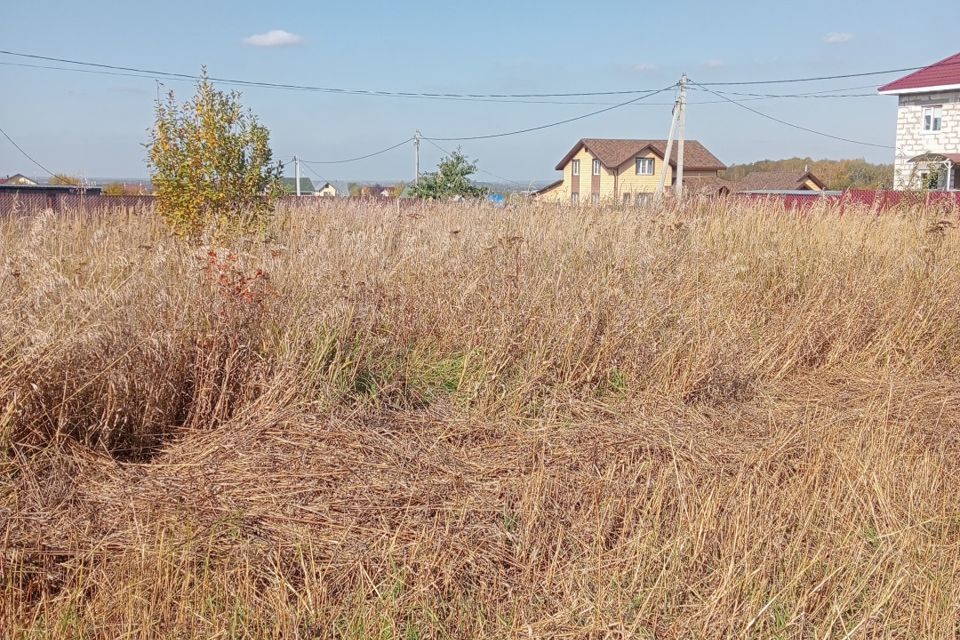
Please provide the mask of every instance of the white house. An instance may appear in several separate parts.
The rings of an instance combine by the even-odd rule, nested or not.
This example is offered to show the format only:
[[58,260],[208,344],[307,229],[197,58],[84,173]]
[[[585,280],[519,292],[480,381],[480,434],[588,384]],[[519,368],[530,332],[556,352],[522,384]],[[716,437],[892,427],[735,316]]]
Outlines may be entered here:
[[938,190],[960,190],[960,53],[878,88],[879,94],[899,96],[897,124],[894,188],[900,190],[928,188]]
[[329,182],[327,182],[313,194],[318,197],[336,197],[338,194],[336,187]]

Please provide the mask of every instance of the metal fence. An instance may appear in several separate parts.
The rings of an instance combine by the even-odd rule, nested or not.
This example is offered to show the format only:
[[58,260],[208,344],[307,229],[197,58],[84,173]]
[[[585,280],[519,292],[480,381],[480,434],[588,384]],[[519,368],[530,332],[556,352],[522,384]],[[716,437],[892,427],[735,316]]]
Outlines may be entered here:
[[23,213],[27,214],[46,210],[50,210],[56,213],[83,212],[87,213],[104,212],[119,208],[148,208],[153,206],[154,197],[150,196],[136,196],[130,195],[116,196],[91,195],[71,193],[31,193],[2,191],[0,195],[0,214],[7,215]]
[[864,207],[879,211],[885,211],[912,206],[923,206],[945,208],[953,208],[960,207],[960,191],[946,192],[929,191],[925,192],[913,191],[869,190],[849,190],[838,193],[823,194],[818,192],[810,192],[806,194],[763,194],[759,193],[743,194],[736,194],[732,197],[771,202],[782,202],[785,207],[791,209],[806,209],[819,204],[839,205],[843,207]]
[[[153,196],[138,196],[134,195],[114,196],[61,193],[29,193],[10,191],[0,193],[0,215],[27,214],[48,210],[58,213],[90,213],[107,212],[120,208],[126,209],[151,208],[155,200]],[[400,198],[373,196],[368,197],[330,198],[307,196],[285,196],[280,199],[280,204],[285,207],[303,210],[317,210],[336,204],[342,204],[347,202],[368,204],[380,207],[390,206],[405,210],[421,206],[423,201],[411,198]]]
[[[874,190],[848,190],[839,194],[823,195],[812,192],[808,195],[762,194],[740,194],[731,197],[772,202],[782,202],[786,208],[806,208],[819,204],[835,204],[866,207],[881,211],[916,205],[960,208],[960,192],[905,192]],[[0,191],[0,215],[30,214],[47,210],[57,213],[83,213],[88,214],[105,213],[119,209],[149,209],[153,207],[155,197],[130,195],[118,196],[91,195],[64,193],[29,193]],[[303,211],[320,210],[333,204],[354,203],[364,203],[379,208],[393,207],[406,211],[423,207],[429,203],[412,198],[367,197],[347,198],[331,198],[286,196],[280,200],[285,208]]]

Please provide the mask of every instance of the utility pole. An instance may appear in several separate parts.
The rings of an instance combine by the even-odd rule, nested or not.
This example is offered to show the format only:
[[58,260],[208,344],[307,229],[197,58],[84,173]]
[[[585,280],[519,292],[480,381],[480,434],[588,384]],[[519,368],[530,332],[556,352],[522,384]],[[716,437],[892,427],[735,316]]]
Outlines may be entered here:
[[679,109],[679,96],[675,101],[672,116],[663,163],[656,191],[656,194],[662,194],[664,190],[666,177],[667,173],[667,169],[670,165],[670,161],[672,154],[672,150]]
[[300,175],[301,177],[300,168],[300,162],[298,157],[294,155],[295,175],[295,192],[297,197],[301,196]]
[[685,118],[687,79],[686,74],[683,74],[680,81],[680,93],[678,101],[679,108],[678,125],[678,147],[677,170],[677,177],[675,193],[678,200],[682,198],[683,194],[684,149],[685,129]]
[[420,174],[420,154],[421,132],[417,130],[414,137],[415,155],[415,185],[419,184]]

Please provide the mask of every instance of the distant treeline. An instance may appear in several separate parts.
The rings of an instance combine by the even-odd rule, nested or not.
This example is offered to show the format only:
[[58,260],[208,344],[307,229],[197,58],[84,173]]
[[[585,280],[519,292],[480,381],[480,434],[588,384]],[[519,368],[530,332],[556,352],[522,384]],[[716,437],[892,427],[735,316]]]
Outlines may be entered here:
[[764,160],[747,164],[731,165],[722,176],[731,181],[739,181],[747,174],[758,171],[803,171],[806,167],[816,176],[825,182],[829,189],[892,189],[893,164],[874,164],[861,159],[827,160],[817,160],[796,157],[782,160]]

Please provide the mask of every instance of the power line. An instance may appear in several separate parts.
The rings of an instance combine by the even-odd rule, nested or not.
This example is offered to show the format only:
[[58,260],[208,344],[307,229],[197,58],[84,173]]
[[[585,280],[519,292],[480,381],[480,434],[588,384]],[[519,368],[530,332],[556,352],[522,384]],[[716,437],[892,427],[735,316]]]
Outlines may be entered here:
[[824,89],[816,91],[797,93],[758,93],[717,90],[716,91],[723,94],[749,97],[770,98],[809,98],[845,96],[855,97],[866,96],[877,96],[878,94],[874,92],[863,94],[840,94],[836,92],[857,91],[867,89],[876,90],[879,86],[874,84],[851,87]]
[[305,166],[308,171],[324,182],[330,184],[328,183],[332,182],[319,173],[308,164],[304,161],[301,160],[301,164]]
[[856,140],[819,131],[800,125],[783,120],[760,111],[742,103],[725,96],[718,92],[707,88],[703,85],[693,81],[689,81],[693,84],[710,93],[722,98],[728,102],[762,117],[795,129],[811,133],[820,136],[859,145],[888,149],[895,149],[894,145],[886,145]]
[[22,148],[0,127],[0,133],[25,157],[42,170],[52,177],[56,175],[40,163],[31,156]]
[[[874,76],[918,71],[933,65],[925,65],[923,66],[874,71],[826,76],[807,77],[795,78],[766,80],[714,82],[700,83],[700,86],[735,86],[758,85],[814,82],[832,80]],[[953,62],[949,63],[939,63],[939,66],[947,66],[960,65],[960,62]]]
[[[238,86],[307,91],[336,94],[407,98],[420,98],[456,100],[488,100],[578,97],[632,95],[647,93],[651,89],[637,89],[610,91],[542,93],[460,93],[392,91],[342,88],[213,77],[208,77],[211,82]],[[199,80],[202,76],[135,67],[90,62],[72,59],[0,50],[0,54],[28,59],[91,67],[109,75],[128,75],[132,77],[165,78],[193,81]],[[926,66],[914,67],[827,76],[766,80],[701,83],[705,86],[736,86],[811,82],[881,75],[915,71],[926,68]],[[92,73],[90,69],[81,69],[32,65],[36,67]]]
[[[425,140],[429,142],[440,141],[466,141],[497,138],[504,137],[537,131],[580,120],[597,115],[640,101],[666,91],[676,86],[675,83],[661,89],[649,92],[646,94],[621,103],[570,118],[542,125],[506,132],[473,136],[451,137],[431,137],[421,136],[420,140]],[[365,155],[350,158],[337,160],[318,161],[302,160],[300,162],[316,164],[337,164],[353,162],[362,160],[386,153],[414,140],[416,138],[412,137],[391,146]]]
[[[515,104],[574,106],[611,106],[618,103],[578,100],[566,100],[472,97],[465,95],[436,96],[432,95],[378,95],[385,97],[431,100]],[[145,79],[158,81],[156,76],[130,72],[77,68],[49,65],[0,61],[0,66],[61,71],[99,75]],[[846,98],[877,97],[877,93],[851,94],[830,94],[843,89],[831,89],[816,92],[795,94],[754,94],[727,92],[733,95],[749,96],[750,101],[784,98],[806,98],[810,97],[829,98]],[[249,81],[207,78],[212,82],[219,85],[288,90],[306,90],[310,87],[288,86],[269,86]],[[192,76],[184,78],[161,75],[166,81],[191,82],[198,80],[201,76]],[[673,102],[643,102],[632,106],[650,107],[655,106],[672,106]],[[693,105],[721,104],[722,100],[703,101],[687,103]],[[875,88],[876,84],[871,86],[862,88]]]
[[[477,172],[483,173],[499,180],[519,186],[524,186],[524,183],[501,176],[489,171],[477,167]],[[452,155],[452,153],[448,151],[429,138],[422,138],[440,151],[448,156]]]
[[664,92],[676,86],[675,83],[661,89],[649,92],[642,96],[637,97],[630,100],[574,117],[542,125],[511,131],[499,133],[469,136],[455,137],[424,137],[421,139],[437,141],[469,141],[504,137],[537,131],[573,122],[597,115],[622,107],[632,104],[653,96]]
[[308,164],[338,164],[355,162],[380,155],[386,153],[404,145],[414,140],[414,138],[410,137],[392,146],[364,155],[351,158],[335,160],[326,160],[322,161],[316,160],[307,160],[301,159],[301,162]]
[[[617,95],[631,95],[651,91],[646,89],[586,92],[544,93],[451,93],[394,91],[355,89],[257,81],[215,77],[207,77],[212,82],[269,88],[311,91],[336,94],[420,98],[545,98]],[[90,67],[117,72],[128,72],[152,78],[158,76],[195,81],[202,78],[196,75],[133,67],[90,62],[70,59],[0,50],[0,54],[23,58]]]
[[[869,93],[835,93],[839,91],[852,91],[864,88],[871,88],[876,89],[876,85],[871,85],[868,87],[862,87],[843,89],[834,89],[802,93],[781,93],[783,94],[737,92],[716,90],[716,94],[721,94],[729,96],[743,96],[745,101],[750,101],[772,99],[820,99],[843,98],[876,97],[883,97],[874,91]],[[697,103],[687,103],[690,104],[715,104],[725,102],[724,100],[713,100]]]

